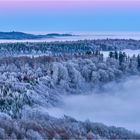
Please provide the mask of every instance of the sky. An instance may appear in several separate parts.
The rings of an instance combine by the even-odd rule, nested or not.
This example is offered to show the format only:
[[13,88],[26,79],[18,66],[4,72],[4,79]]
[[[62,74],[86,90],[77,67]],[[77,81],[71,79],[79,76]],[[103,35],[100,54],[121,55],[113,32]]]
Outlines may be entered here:
[[0,0],[0,31],[14,31],[35,32],[91,32],[140,32],[140,0]]

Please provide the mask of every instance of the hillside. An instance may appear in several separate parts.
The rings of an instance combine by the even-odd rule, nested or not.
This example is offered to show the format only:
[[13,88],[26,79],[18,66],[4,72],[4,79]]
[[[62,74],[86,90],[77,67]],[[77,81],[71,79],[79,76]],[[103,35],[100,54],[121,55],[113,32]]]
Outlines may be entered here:
[[70,34],[62,34],[52,33],[44,35],[37,35],[31,34],[20,32],[16,32],[12,31],[14,32],[0,32],[0,39],[11,39],[9,40],[13,39],[17,40],[28,39],[40,39],[52,37],[56,37],[67,36],[73,36]]
[[[92,139],[140,139],[140,135],[138,133],[125,129],[123,125],[117,125],[113,126],[103,121],[90,120],[88,121],[83,121],[76,118],[72,115],[65,114],[65,116],[61,118],[50,114],[49,111],[58,106],[66,106],[63,102],[64,96],[70,97],[72,94],[73,96],[80,95],[92,95],[99,96],[102,98],[107,95],[105,91],[110,90],[110,95],[107,101],[118,96],[122,98],[126,109],[116,115],[127,113],[129,109],[135,107],[133,102],[125,102],[124,98],[126,94],[114,94],[108,84],[111,83],[117,87],[115,83],[119,84],[120,82],[124,82],[124,83],[125,87],[130,87],[130,82],[125,82],[126,77],[137,76],[139,80],[140,72],[140,55],[128,56],[123,51],[119,51],[123,48],[129,47],[134,49],[138,47],[138,42],[130,40],[111,40],[84,41],[70,42],[37,43],[4,43],[0,44],[0,119],[0,139],[55,139],[53,140],[62,139]],[[105,48],[110,51],[109,56],[105,57],[100,51],[105,44],[115,44]],[[130,101],[135,97],[133,96],[137,86],[135,86],[135,90],[130,94],[132,98]],[[139,101],[135,100],[135,105],[139,106]],[[91,104],[88,108],[89,109],[96,107]],[[133,114],[132,111],[130,115],[135,116],[135,109]],[[99,106],[103,104],[102,102],[98,102]],[[36,58],[35,54],[41,54]],[[124,91],[122,85],[120,90]],[[76,106],[72,107],[75,111]],[[129,44],[127,47],[124,43]],[[95,103],[95,99],[91,102]],[[111,106],[111,102],[109,102],[109,106]],[[127,104],[131,103],[131,107]],[[109,119],[109,115],[105,119]],[[116,120],[120,120],[118,116]],[[94,93],[94,90],[99,91]],[[100,94],[102,90],[104,93]],[[78,102],[80,105],[80,98]],[[140,92],[136,92],[137,95]],[[130,124],[130,121],[126,122]],[[139,81],[137,85],[139,86]],[[119,112],[119,107],[117,106]],[[89,115],[87,119],[91,116]],[[112,100],[113,104],[114,100]],[[105,125],[101,124],[105,123]]]

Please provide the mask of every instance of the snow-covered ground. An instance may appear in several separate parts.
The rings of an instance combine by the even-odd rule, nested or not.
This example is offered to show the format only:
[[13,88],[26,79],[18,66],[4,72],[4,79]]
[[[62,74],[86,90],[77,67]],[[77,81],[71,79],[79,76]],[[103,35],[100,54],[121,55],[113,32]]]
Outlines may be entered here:
[[[129,56],[132,57],[133,55],[137,55],[136,56],[140,54],[140,50],[136,50],[126,49],[121,51],[124,52]],[[105,58],[109,56],[109,52],[111,51],[101,51],[101,52],[104,56]]]
[[80,120],[84,121],[88,119],[94,122],[103,122],[108,125],[122,126],[130,130],[140,132],[140,111],[138,108],[140,105],[139,98],[140,100],[140,78],[138,77],[132,77],[127,79],[126,80],[126,81],[118,84],[113,82],[113,83],[108,84],[104,87],[104,91],[98,92],[101,94],[95,94],[96,91],[91,91],[92,94],[86,95],[77,95],[66,97],[64,97],[62,105],[56,108],[50,108],[48,111],[50,115],[57,117],[61,117],[65,114],[73,117],[79,120]]
[[136,56],[140,54],[140,50],[136,50],[126,49],[122,51],[124,52],[131,57],[134,55],[136,55]]

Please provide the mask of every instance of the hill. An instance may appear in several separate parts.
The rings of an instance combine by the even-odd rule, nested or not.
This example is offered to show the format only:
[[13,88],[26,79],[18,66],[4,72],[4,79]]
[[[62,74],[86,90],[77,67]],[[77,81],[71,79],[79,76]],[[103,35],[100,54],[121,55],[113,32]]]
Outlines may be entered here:
[[16,32],[12,31],[14,32],[0,32],[0,39],[11,39],[9,40],[13,39],[17,40],[28,39],[40,39],[54,37],[59,37],[64,36],[62,37],[67,36],[73,36],[70,34],[62,34],[54,33],[43,35],[37,35],[31,34],[20,32]]

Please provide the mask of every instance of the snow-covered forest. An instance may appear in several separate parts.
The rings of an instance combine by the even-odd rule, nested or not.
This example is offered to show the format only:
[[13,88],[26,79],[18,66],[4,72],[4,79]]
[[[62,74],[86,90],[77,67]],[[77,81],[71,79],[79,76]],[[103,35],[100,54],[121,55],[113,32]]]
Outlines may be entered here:
[[[133,50],[140,49],[140,41],[130,40],[95,40],[74,41],[43,43],[4,43],[0,44],[0,121],[0,138],[10,139],[8,138],[17,139],[83,139],[140,139],[140,134],[129,131],[123,128],[118,128],[114,126],[110,127],[102,124],[104,122],[94,123],[89,120],[83,122],[76,120],[70,116],[65,116],[62,118],[56,118],[49,115],[47,109],[62,104],[62,96],[75,95],[80,95],[92,90],[95,89],[101,90],[104,85],[113,81],[119,81],[133,75],[140,75],[140,55],[130,57],[122,50],[127,49],[131,49]],[[99,51],[110,51],[109,55],[107,58]]]
[[70,41],[65,41],[47,42],[38,42],[34,43],[30,42],[16,43],[1,43],[0,48],[0,55],[3,56],[15,56],[20,55],[18,56],[25,55],[32,55],[30,56],[37,55],[58,55],[62,53],[69,54],[80,53],[84,53],[87,51],[97,51],[95,50],[102,51],[111,51],[129,49],[136,50],[140,49],[140,42],[139,40],[135,40],[129,39],[131,40],[119,39],[105,39],[103,40],[88,40]]

